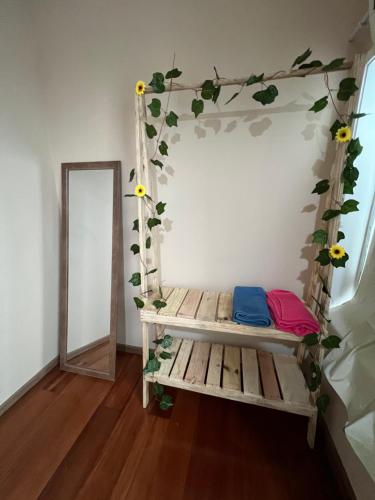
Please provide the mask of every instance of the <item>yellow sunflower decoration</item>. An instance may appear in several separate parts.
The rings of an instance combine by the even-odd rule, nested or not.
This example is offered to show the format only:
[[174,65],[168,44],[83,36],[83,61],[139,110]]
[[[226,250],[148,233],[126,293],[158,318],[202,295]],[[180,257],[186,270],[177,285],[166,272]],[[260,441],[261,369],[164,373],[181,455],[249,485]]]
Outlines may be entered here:
[[138,184],[135,188],[134,194],[138,197],[140,198],[144,197],[146,193],[146,189],[145,188],[142,184]]
[[333,259],[340,259],[345,256],[346,252],[344,248],[337,244],[333,244],[329,249],[329,256]]
[[146,85],[145,82],[140,80],[141,81],[137,81],[135,89],[137,95],[142,95],[144,94]]
[[349,126],[345,126],[340,128],[339,128],[336,134],[336,141],[339,143],[343,143],[347,142],[351,140],[352,136],[351,128]]

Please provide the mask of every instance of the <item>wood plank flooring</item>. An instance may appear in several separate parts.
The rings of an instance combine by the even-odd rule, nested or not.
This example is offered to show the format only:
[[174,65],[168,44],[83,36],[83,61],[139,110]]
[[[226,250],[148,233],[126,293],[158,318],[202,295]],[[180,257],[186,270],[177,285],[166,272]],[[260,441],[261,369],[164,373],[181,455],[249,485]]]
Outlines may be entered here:
[[118,375],[116,383],[61,372],[56,368],[0,418],[0,500],[68,500],[72,499],[95,500],[123,499],[128,500],[219,500],[247,499],[278,500],[341,499],[319,444],[314,451],[309,450],[305,440],[306,418],[295,415],[174,389],[167,389],[175,397],[175,406],[165,414],[152,404],[146,411],[141,408],[141,356],[118,353]]

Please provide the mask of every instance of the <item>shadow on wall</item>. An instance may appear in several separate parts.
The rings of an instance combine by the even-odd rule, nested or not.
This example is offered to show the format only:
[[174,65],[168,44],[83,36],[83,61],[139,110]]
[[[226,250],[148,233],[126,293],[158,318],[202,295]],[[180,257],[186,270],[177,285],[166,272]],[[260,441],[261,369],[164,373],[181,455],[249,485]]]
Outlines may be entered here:
[[[331,134],[328,126],[321,124],[321,115],[306,111],[307,105],[315,103],[315,98],[306,92],[301,95],[308,104],[299,104],[294,100],[285,105],[272,108],[243,110],[239,111],[230,111],[211,113],[204,113],[198,117],[198,123],[194,128],[194,132],[197,139],[205,139],[210,131],[216,135],[222,131],[229,134],[237,130],[240,123],[250,123],[248,130],[251,136],[255,138],[262,136],[273,126],[270,116],[279,114],[305,112],[306,126],[299,132],[306,142],[314,140],[318,133],[327,138],[327,148],[325,158],[316,160],[311,167],[313,175],[319,180],[329,177],[330,168],[334,160],[335,152],[334,144],[331,140]],[[305,240],[305,244],[301,249],[300,258],[307,261],[305,269],[295,279],[303,284],[303,295],[306,296],[309,281],[313,268],[316,250],[312,244],[312,238],[310,234]],[[315,229],[320,228],[321,216],[324,210],[324,196],[320,196],[316,201],[305,206],[301,209],[301,213],[310,213],[316,211],[315,224]],[[174,176],[176,170],[170,165],[166,165],[158,177],[158,183],[162,185],[168,185],[169,178]],[[171,232],[173,223],[172,219],[165,219],[162,224],[160,235],[160,243],[163,243],[163,232]],[[163,140],[175,144],[181,142],[181,133],[175,133],[171,136],[168,132],[163,135]],[[193,114],[180,114],[179,121],[188,122],[197,121]],[[233,119],[223,129],[223,120]],[[157,120],[159,127],[162,120]],[[313,190],[315,184],[310,187]]]

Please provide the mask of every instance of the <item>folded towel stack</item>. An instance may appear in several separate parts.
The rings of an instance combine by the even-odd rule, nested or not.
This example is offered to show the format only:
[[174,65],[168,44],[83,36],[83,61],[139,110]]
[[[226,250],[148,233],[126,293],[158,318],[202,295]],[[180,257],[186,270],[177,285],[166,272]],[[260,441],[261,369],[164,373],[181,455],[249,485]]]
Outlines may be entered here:
[[262,327],[268,327],[271,323],[271,316],[267,305],[266,294],[263,288],[259,287],[246,287],[238,286],[234,288],[233,299],[233,314],[232,318],[234,322],[247,325]]
[[303,336],[310,333],[317,333],[321,330],[319,324],[308,310],[304,304],[296,295],[289,291],[283,290],[273,290],[267,293],[267,302],[271,312],[276,328],[283,331],[293,333],[299,336]]

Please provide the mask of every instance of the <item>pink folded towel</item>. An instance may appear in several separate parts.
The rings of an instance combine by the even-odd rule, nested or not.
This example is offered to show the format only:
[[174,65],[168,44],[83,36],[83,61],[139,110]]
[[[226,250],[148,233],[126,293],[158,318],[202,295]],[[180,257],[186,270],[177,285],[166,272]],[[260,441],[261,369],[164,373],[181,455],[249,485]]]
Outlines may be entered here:
[[299,336],[303,336],[310,333],[319,333],[320,329],[319,323],[317,322],[301,300],[292,292],[284,290],[273,290],[267,293],[267,302],[271,312],[271,315],[275,323],[276,328],[283,331],[293,333]]

